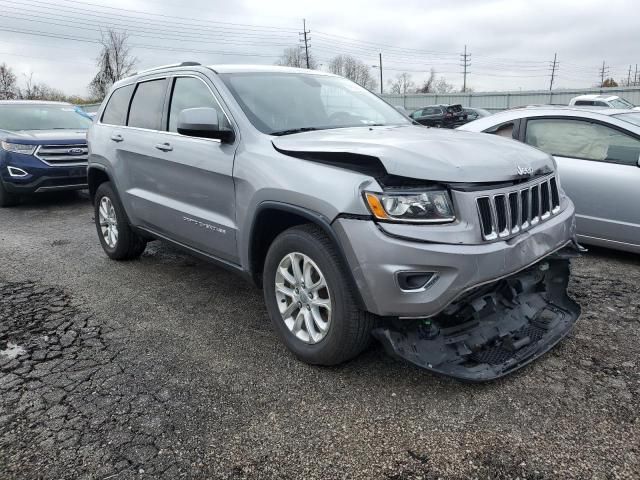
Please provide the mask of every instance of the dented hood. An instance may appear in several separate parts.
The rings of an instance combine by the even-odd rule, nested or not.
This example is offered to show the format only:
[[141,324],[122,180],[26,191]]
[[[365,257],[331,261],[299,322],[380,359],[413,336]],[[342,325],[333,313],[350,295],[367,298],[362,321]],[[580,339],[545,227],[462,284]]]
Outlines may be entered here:
[[528,176],[531,171],[535,174],[548,173],[554,170],[553,159],[543,152],[518,142],[493,135],[455,130],[446,130],[413,126],[391,126],[387,127],[363,127],[331,129],[299,133],[275,138],[272,141],[275,147],[283,153],[298,156],[305,153],[305,158],[313,159],[313,153],[354,153],[353,164],[364,161],[362,155],[374,157],[380,160],[389,174],[406,177],[443,182],[495,182],[519,179]]

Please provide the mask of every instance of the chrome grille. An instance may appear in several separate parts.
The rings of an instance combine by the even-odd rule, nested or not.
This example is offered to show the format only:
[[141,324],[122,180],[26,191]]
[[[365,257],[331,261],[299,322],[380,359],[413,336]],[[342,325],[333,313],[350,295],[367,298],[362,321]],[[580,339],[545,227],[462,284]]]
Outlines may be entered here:
[[35,156],[47,164],[53,166],[86,165],[88,160],[88,148],[86,143],[81,143],[79,144],[53,145],[41,145],[36,149]]
[[485,240],[492,240],[509,237],[536,225],[540,222],[546,220],[560,211],[560,199],[556,177],[548,177],[547,178],[520,188],[515,188],[490,195],[480,196],[476,200],[482,235]]

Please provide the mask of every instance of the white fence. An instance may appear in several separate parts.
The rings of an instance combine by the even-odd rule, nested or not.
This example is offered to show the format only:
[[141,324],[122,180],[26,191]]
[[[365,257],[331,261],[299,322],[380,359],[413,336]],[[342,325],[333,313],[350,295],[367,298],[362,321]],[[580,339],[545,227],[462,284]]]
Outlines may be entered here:
[[525,91],[503,92],[434,94],[410,94],[406,95],[386,94],[380,96],[393,105],[401,106],[410,111],[429,105],[440,104],[461,104],[465,107],[473,107],[482,108],[494,112],[520,106],[539,104],[560,104],[567,105],[571,98],[584,94],[604,94],[621,96],[635,105],[640,105],[640,87],[615,87],[611,88],[574,89],[547,91]]

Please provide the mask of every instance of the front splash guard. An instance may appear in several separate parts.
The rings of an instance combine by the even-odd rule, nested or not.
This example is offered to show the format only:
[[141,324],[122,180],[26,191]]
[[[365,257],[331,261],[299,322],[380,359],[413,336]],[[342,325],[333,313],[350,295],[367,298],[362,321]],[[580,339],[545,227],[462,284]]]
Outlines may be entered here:
[[452,304],[440,314],[427,320],[387,320],[386,324],[374,330],[373,335],[382,343],[389,354],[436,373],[471,382],[482,382],[496,379],[517,370],[545,353],[565,337],[580,315],[581,307],[567,295],[571,258],[576,256],[576,251],[570,246],[520,272],[494,283],[476,288]]

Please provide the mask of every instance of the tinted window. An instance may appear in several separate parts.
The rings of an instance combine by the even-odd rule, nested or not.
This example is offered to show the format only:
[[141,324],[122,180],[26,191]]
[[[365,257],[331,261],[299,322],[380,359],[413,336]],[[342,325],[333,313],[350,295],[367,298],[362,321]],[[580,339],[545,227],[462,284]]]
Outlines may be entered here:
[[161,121],[166,85],[165,79],[160,80],[156,80],[139,83],[137,87],[132,101],[129,115],[128,126],[156,130],[160,130],[161,126]]
[[184,109],[204,107],[213,108],[218,111],[218,118],[220,126],[229,126],[226,118],[208,87],[199,79],[191,77],[180,77],[175,79],[171,101],[168,130],[172,132],[177,132],[177,125],[179,114]]
[[593,101],[589,101],[579,100],[574,103],[574,105],[579,106],[593,106],[594,104],[594,102]]
[[609,107],[609,105],[607,103],[600,101],[596,102],[594,102],[594,106],[605,107]]
[[600,124],[577,120],[551,119],[537,119],[527,121],[526,139],[527,143],[553,155],[631,165],[637,165],[640,158],[640,140],[612,128]]
[[106,124],[117,125],[125,125],[130,99],[135,85],[127,85],[114,91],[109,100],[102,117],[102,122]]

